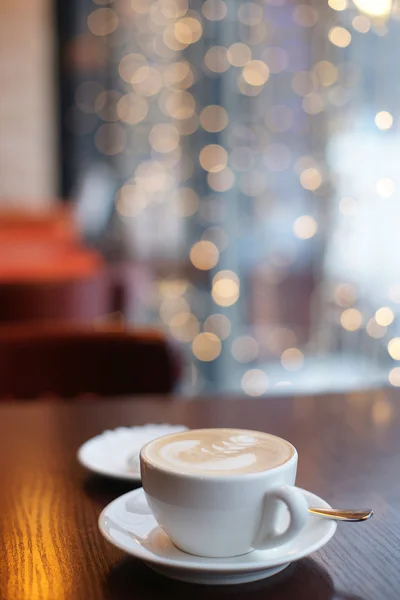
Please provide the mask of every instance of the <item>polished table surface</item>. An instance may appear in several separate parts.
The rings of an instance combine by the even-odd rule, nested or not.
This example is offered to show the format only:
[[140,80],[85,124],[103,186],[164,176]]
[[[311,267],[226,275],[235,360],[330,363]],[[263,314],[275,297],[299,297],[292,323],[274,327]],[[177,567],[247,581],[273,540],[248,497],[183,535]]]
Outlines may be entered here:
[[[235,598],[279,600],[399,600],[400,593],[400,396],[393,390],[316,397],[201,399],[136,399],[88,401],[73,403],[41,402],[0,404],[0,600],[81,600],[173,598]],[[335,536],[325,548],[291,566],[281,574],[269,580],[238,586],[207,587],[172,581],[154,573],[139,561],[126,556],[103,539],[97,528],[98,516],[107,503],[130,489],[129,485],[85,473],[76,460],[76,449],[88,438],[109,428],[143,424],[149,422],[181,423],[191,427],[229,426],[263,430],[288,438],[299,450],[298,485],[313,491],[337,507],[374,507],[375,515],[371,521],[359,524],[340,524]]]

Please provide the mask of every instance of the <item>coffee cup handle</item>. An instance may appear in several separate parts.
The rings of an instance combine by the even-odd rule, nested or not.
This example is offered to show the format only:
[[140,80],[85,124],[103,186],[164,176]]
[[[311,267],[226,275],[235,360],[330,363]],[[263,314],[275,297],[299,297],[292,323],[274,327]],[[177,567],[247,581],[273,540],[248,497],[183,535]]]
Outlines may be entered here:
[[[293,486],[283,485],[266,493],[264,499],[264,509],[260,528],[253,545],[254,548],[263,550],[282,545],[289,542],[298,535],[306,523],[308,516],[308,505],[302,492]],[[281,501],[288,507],[290,515],[290,521],[288,526],[284,532],[277,533],[274,527],[276,518],[277,501]]]

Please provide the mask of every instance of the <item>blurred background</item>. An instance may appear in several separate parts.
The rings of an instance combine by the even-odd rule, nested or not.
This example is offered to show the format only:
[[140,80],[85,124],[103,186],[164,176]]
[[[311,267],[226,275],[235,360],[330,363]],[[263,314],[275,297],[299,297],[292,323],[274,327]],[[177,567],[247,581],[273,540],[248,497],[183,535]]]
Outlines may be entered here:
[[[63,278],[74,281],[67,317],[73,320],[134,326],[151,324],[165,331],[184,355],[182,394],[242,393],[252,396],[349,390],[356,388],[400,384],[400,260],[399,147],[400,85],[398,58],[400,23],[399,0],[317,0],[306,3],[292,0],[55,0],[0,0],[0,66],[2,85],[0,108],[0,322],[56,318],[65,297],[54,288]],[[38,281],[53,289],[50,299],[38,292]],[[96,274],[107,269],[107,290]]]

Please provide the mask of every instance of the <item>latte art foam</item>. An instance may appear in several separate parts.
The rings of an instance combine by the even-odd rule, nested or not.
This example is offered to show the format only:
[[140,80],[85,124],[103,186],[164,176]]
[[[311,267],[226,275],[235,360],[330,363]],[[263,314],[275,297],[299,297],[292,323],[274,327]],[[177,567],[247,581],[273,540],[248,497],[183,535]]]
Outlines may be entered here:
[[275,436],[261,432],[233,429],[202,429],[173,434],[153,441],[146,446],[143,451],[143,456],[154,464],[161,467],[178,472],[200,474],[230,475],[264,471],[278,466],[288,461],[293,455],[293,450],[290,444]]

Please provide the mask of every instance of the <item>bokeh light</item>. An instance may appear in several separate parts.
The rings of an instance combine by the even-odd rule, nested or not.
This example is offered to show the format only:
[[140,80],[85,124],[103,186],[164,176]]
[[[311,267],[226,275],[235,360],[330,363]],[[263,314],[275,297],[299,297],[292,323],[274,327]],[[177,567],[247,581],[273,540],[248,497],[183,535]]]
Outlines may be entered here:
[[393,180],[389,178],[382,178],[377,181],[376,186],[376,190],[379,195],[384,198],[390,198],[395,192],[395,184]]
[[303,365],[304,361],[304,356],[300,349],[296,348],[288,348],[282,353],[281,358],[281,362],[282,366],[285,370],[292,371],[297,371],[301,369]]
[[227,58],[230,64],[237,67],[242,67],[251,61],[252,55],[251,48],[247,45],[243,43],[237,42],[230,46],[227,50]]
[[383,327],[389,326],[393,321],[395,317],[395,316],[392,310],[388,307],[381,307],[376,311],[375,316],[375,320],[377,324]]
[[348,308],[341,313],[340,320],[341,324],[343,328],[347,330],[352,332],[358,330],[362,326],[363,320],[361,312],[355,308]]
[[207,182],[210,188],[217,192],[225,192],[232,188],[235,180],[235,177],[232,171],[229,167],[226,167],[221,170],[217,171],[209,172],[207,176]]
[[220,314],[216,313],[211,315],[205,320],[204,325],[204,331],[215,334],[219,338],[222,340],[228,338],[231,332],[231,323],[227,316]]
[[375,339],[379,339],[383,338],[386,334],[387,330],[387,328],[378,324],[376,320],[373,318],[368,321],[366,328],[367,332],[369,336]]
[[308,215],[304,215],[297,218],[293,226],[293,230],[296,236],[301,239],[308,239],[312,237],[316,234],[318,228],[317,223],[313,217]]
[[199,322],[195,316],[188,312],[179,312],[172,316],[168,324],[171,335],[180,342],[191,342],[198,335],[200,328]]
[[400,367],[395,367],[390,371],[389,376],[389,381],[393,386],[398,387],[400,386]]
[[220,355],[222,346],[219,338],[213,333],[208,332],[204,332],[197,335],[193,341],[192,348],[193,353],[196,358],[201,361],[205,362],[209,362],[214,360]]
[[216,266],[218,262],[219,258],[219,251],[217,247],[211,242],[206,240],[202,240],[193,245],[190,251],[190,259],[193,264],[197,269],[202,270],[209,270]]
[[243,390],[247,395],[255,397],[263,395],[266,391],[269,386],[269,381],[268,377],[265,372],[259,369],[250,369],[244,373],[241,382],[241,386]]
[[303,27],[313,27],[318,20],[318,14],[317,10],[313,7],[309,5],[305,4],[299,4],[294,10],[293,14],[293,18],[295,22],[299,25]]
[[204,60],[205,64],[210,71],[217,73],[221,73],[227,70],[230,66],[227,56],[227,49],[222,46],[214,46],[207,51],[205,55]]
[[333,293],[334,299],[339,306],[345,307],[350,306],[356,302],[357,298],[357,291],[354,285],[347,283],[339,283],[335,288]]
[[330,7],[334,10],[339,11],[341,11],[345,10],[348,6],[348,0],[328,0],[328,3]]
[[352,21],[352,25],[355,30],[361,33],[367,33],[371,28],[371,22],[369,18],[363,15],[357,15]]
[[228,154],[226,150],[221,146],[217,144],[211,144],[204,147],[200,152],[199,157],[199,161],[202,167],[207,171],[212,173],[216,173],[223,170],[226,166],[228,161]]
[[[390,221],[398,182],[389,159],[397,133],[396,90],[385,86],[386,71],[390,72],[388,46],[399,11],[393,0],[329,0],[326,6],[302,1],[289,5],[286,0],[246,1],[234,4],[225,0],[206,0],[196,5],[185,0],[95,0],[87,20],[87,32],[74,42],[74,57],[81,74],[66,120],[68,128],[90,141],[121,178],[114,199],[118,225],[124,228],[139,258],[172,265],[171,280],[157,274],[156,290],[149,297],[146,315],[156,314],[157,320],[190,354],[192,380],[205,390],[214,384],[212,370],[195,362],[214,361],[221,353],[240,370],[236,384],[249,396],[259,396],[278,386],[294,385],[295,375],[278,381],[263,367],[271,358],[288,371],[301,369],[304,361],[303,348],[314,347],[314,322],[322,313],[326,330],[338,328],[339,343],[353,351],[361,338],[372,348],[384,343],[388,346],[387,359],[400,360],[400,338],[395,338],[396,314],[400,304],[400,282],[385,280],[396,250],[381,249],[360,274],[362,258],[354,250],[367,219],[371,219],[370,229],[376,238],[383,219]],[[288,318],[280,290],[316,262],[324,276],[312,293],[310,308],[313,328]],[[362,278],[382,260],[382,285],[376,285],[376,297],[367,310]],[[112,65],[118,76],[97,80],[97,69]],[[392,385],[400,386],[400,366],[384,374]],[[376,56],[388,56],[382,72],[377,74]],[[378,423],[385,411],[383,407],[372,409],[372,418]],[[366,71],[376,82],[373,94],[365,83]],[[345,157],[352,143],[355,149],[351,159]],[[323,313],[319,302],[326,302],[330,309]],[[367,146],[371,149],[368,160],[363,153]],[[363,329],[359,336],[345,333]]]
[[388,351],[391,357],[395,360],[400,360],[400,338],[394,338],[388,342]]
[[214,276],[212,286],[212,297],[215,303],[224,307],[229,307],[236,303],[239,297],[240,291],[240,287],[239,280],[236,274],[231,271],[221,271]]
[[379,111],[375,116],[375,123],[379,129],[383,130],[387,130],[391,128],[393,124],[393,117],[391,113],[387,111]]
[[369,15],[373,17],[382,17],[390,14],[392,7],[392,0],[353,0],[354,4],[360,11]]
[[204,130],[215,133],[221,131],[227,127],[228,123],[228,114],[226,110],[222,106],[216,105],[209,105],[202,110],[200,114],[200,122]]
[[92,32],[91,33],[97,36],[104,36],[108,35],[112,33],[117,29],[119,21],[118,15],[113,9],[109,8],[99,8],[90,13],[87,20],[88,29]]
[[239,337],[232,343],[231,351],[233,356],[238,362],[245,363],[251,362],[257,358],[259,351],[259,346],[257,342],[253,337],[248,335],[243,336]]
[[202,6],[202,12],[205,18],[211,21],[218,21],[223,20],[227,13],[227,6],[224,0],[206,0]]
[[347,47],[351,42],[351,34],[348,30],[344,28],[339,26],[334,26],[336,27],[331,28],[329,32],[328,37],[332,44],[341,48]]
[[307,190],[313,191],[319,188],[322,182],[322,178],[321,174],[318,169],[312,167],[303,170],[300,175],[300,182],[303,187]]
[[268,81],[269,77],[269,69],[267,65],[262,61],[258,60],[250,60],[243,68],[242,74],[243,78],[249,85],[256,86],[262,86]]
[[153,126],[150,133],[149,137],[149,141],[153,149],[161,153],[167,153],[173,150],[178,146],[180,138],[177,128],[171,124],[164,123],[162,124],[158,124]]

